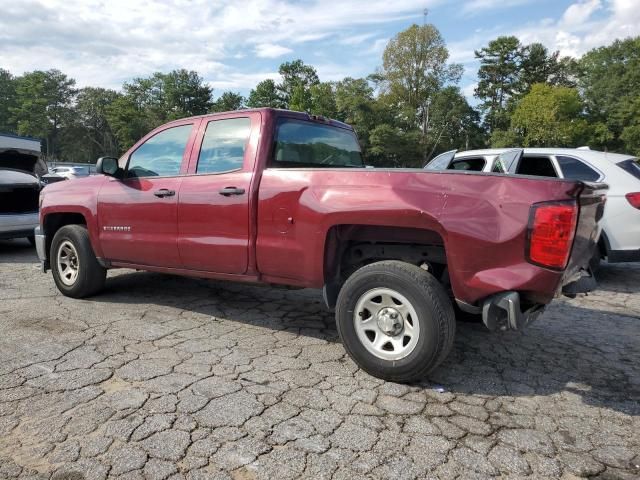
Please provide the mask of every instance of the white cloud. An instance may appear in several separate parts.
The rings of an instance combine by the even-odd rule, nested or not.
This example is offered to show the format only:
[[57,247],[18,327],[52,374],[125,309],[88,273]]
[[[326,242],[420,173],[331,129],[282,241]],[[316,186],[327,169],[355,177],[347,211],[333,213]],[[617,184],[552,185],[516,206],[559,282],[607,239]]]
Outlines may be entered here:
[[464,4],[462,11],[467,14],[474,13],[485,10],[491,10],[500,9],[518,6],[533,2],[535,0],[470,0]]
[[[552,50],[559,50],[562,55],[579,57],[591,49],[612,43],[616,39],[640,35],[640,11],[637,7],[637,3],[632,0],[613,0],[602,2],[596,0],[577,1],[566,9],[561,19],[555,22],[547,22],[528,25],[513,33],[525,43],[540,42]],[[605,10],[607,14],[593,15],[596,11]]]
[[279,82],[281,79],[280,75],[276,72],[240,73],[242,72],[228,72],[219,79],[208,82],[211,87],[217,90],[231,90],[235,91],[240,90],[246,90],[254,88],[256,84],[264,80],[269,79]]
[[[472,36],[448,45],[450,52],[450,61],[462,63],[465,67],[467,76],[476,75],[478,64],[474,57],[474,50],[478,50],[497,37],[503,35],[515,35],[525,44],[540,42],[552,51],[558,50],[562,56],[579,57],[593,48],[610,44],[616,39],[640,35],[640,9],[636,0],[578,0],[567,7],[561,17],[556,19],[546,18],[526,24],[512,30],[508,30],[496,28],[474,32]],[[468,97],[470,86],[463,88]]]
[[[343,0],[329,5],[323,0],[247,0],[242,2],[231,0],[140,0],[22,0],[18,2],[4,2],[0,19],[1,66],[17,74],[30,70],[56,68],[75,78],[79,86],[94,85],[118,88],[123,81],[155,71],[184,68],[196,70],[208,81],[227,85],[239,54],[246,55],[246,63],[256,58],[274,58],[292,52],[302,43],[329,39],[335,43],[341,36],[367,27],[405,19],[419,19],[422,6],[416,8],[415,0],[369,0],[365,6],[360,0]],[[426,0],[428,7],[443,0]],[[241,70],[251,69],[249,62]]]
[[279,45],[268,43],[264,44],[260,44],[255,47],[255,53],[257,57],[264,58],[276,58],[294,51],[290,48]]
[[573,4],[568,7],[562,17],[562,23],[566,25],[580,25],[589,19],[594,12],[600,9],[602,5],[600,0],[588,0],[586,1],[582,1]]

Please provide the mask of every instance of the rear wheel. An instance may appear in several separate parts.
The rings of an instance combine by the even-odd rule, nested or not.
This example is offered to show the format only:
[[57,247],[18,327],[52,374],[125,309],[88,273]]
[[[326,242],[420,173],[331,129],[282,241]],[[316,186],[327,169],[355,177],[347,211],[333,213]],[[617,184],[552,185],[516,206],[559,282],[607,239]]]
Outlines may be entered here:
[[99,264],[91,246],[87,229],[80,225],[67,225],[57,231],[52,242],[50,254],[52,272],[56,284],[61,293],[67,296],[75,298],[83,298],[94,294],[101,290],[105,282],[106,276],[106,269]]
[[405,382],[420,379],[438,366],[448,354],[452,346],[455,329],[455,317],[451,303],[444,289],[432,275],[419,267],[398,261],[382,261],[363,267],[350,276],[339,293],[336,311],[337,328],[346,350],[360,367],[372,375],[386,380]]

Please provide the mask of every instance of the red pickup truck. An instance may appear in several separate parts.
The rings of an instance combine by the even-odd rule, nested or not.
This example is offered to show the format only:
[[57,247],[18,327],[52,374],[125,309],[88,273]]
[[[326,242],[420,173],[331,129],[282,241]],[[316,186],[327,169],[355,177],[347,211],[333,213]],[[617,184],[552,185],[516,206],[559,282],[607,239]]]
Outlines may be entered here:
[[607,185],[533,177],[458,171],[430,172],[418,169],[377,169],[365,167],[355,132],[346,124],[303,113],[268,109],[255,109],[189,118],[172,122],[153,130],[119,159],[104,157],[97,162],[97,176],[46,186],[40,197],[40,225],[36,230],[36,245],[44,270],[51,268],[56,285],[64,295],[77,298],[94,295],[104,286],[107,269],[125,267],[190,276],[323,289],[328,308],[335,308],[337,327],[346,350],[365,371],[387,380],[408,381],[424,376],[445,358],[452,346],[455,329],[454,307],[481,314],[489,329],[520,329],[538,315],[562,288],[580,277],[596,245]]

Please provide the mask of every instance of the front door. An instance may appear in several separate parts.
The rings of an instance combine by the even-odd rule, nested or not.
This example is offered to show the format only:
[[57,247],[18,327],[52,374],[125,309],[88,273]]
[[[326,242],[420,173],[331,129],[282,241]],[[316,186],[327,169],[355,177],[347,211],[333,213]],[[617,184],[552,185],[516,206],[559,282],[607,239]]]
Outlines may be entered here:
[[140,142],[128,156],[121,179],[112,178],[105,182],[99,194],[98,205],[100,240],[105,258],[112,261],[153,266],[181,267],[177,244],[177,200],[183,173],[186,168],[197,125],[190,121],[153,132]]
[[230,274],[242,274],[247,272],[250,235],[249,230],[250,218],[249,205],[251,184],[259,129],[260,114],[256,112],[235,113],[232,117],[224,117],[203,123],[193,153],[188,175],[184,177],[180,189],[178,205],[178,246],[184,269]]

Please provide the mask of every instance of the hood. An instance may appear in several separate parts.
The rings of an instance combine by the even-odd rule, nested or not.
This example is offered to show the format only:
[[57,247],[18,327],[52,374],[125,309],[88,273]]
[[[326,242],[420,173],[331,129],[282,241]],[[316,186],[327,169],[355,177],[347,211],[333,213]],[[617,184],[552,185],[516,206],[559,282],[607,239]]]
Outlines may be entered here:
[[47,184],[44,191],[48,193],[62,192],[67,193],[87,190],[92,191],[98,189],[102,183],[106,180],[107,177],[103,175],[92,175],[94,176],[82,177],[69,181],[61,181]]
[[39,186],[39,180],[32,174],[17,170],[4,169],[0,168],[0,187],[13,186],[23,185],[26,186],[32,186],[36,185]]
[[28,150],[9,148],[0,149],[0,169],[5,169],[18,170],[29,173],[33,175],[43,175],[47,173],[47,166],[39,153]]

